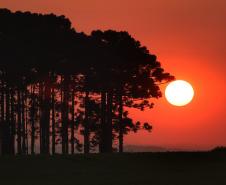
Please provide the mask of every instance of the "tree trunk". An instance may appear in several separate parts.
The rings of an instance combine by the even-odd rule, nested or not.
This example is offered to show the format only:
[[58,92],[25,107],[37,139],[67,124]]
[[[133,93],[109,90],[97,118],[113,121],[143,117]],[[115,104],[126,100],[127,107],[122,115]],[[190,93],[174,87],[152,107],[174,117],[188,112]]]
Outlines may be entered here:
[[52,98],[51,102],[52,116],[52,155],[56,154],[55,153],[55,135],[56,137],[55,128],[55,94],[54,87],[52,87],[52,93],[51,98]]
[[106,124],[106,94],[103,90],[101,93],[101,119],[100,134],[99,148],[99,152],[102,153],[105,151],[105,145],[106,147],[105,140],[105,132],[106,128],[105,130]]
[[64,75],[63,86],[63,97],[62,114],[62,145],[62,153],[64,154],[68,154],[68,126],[69,118],[68,120],[69,108],[69,86],[70,76],[68,75]]
[[[1,139],[0,143],[1,142],[0,144],[1,154],[3,154],[3,133],[4,135],[3,130],[3,125],[5,121],[4,116],[5,112],[4,109],[5,105],[4,92],[5,91],[4,88],[4,82],[2,78],[1,83],[1,115],[0,113],[1,117],[0,130],[0,141]],[[2,77],[3,79],[3,76]]]
[[31,153],[32,155],[35,154],[35,85],[32,85],[31,88]]
[[42,119],[43,123],[43,141],[44,148],[43,150],[44,154],[49,154],[49,140],[50,132],[49,134],[50,126],[50,99],[51,93],[50,80],[48,76],[45,82],[44,93],[43,111]]
[[[102,92],[101,97],[101,121],[100,146],[100,152],[105,153],[111,153],[112,151],[112,102],[113,96],[112,92],[110,92],[106,93]],[[106,102],[107,100],[107,104]]]
[[28,103],[27,105],[28,97],[28,92],[26,88],[25,93],[25,153],[28,154],[28,144],[29,146],[28,139]]
[[9,149],[11,149],[10,142],[11,137],[10,132],[11,125],[10,120],[10,98],[9,87],[7,86],[5,86],[5,112],[6,110],[5,115],[5,121],[3,123],[3,141],[2,154],[5,155],[9,155],[11,150]]
[[17,113],[18,117],[17,115],[18,118],[17,123],[18,121],[17,128],[17,153],[20,154],[22,153],[21,142],[21,135],[22,137],[21,130],[22,125],[21,120],[22,120],[21,115],[21,93],[20,89],[18,89],[17,94],[17,99],[18,109]]
[[74,150],[75,146],[74,147],[75,142],[74,144],[75,139],[74,135],[75,123],[75,102],[74,97],[75,99],[75,93],[73,88],[72,93],[72,107],[71,112],[72,116],[71,127],[71,154],[74,154]]
[[5,120],[5,96],[4,92],[5,92],[4,82],[2,79],[1,84],[1,122],[2,124]]
[[15,125],[15,114],[14,105],[15,107],[14,103],[15,99],[14,101],[14,92],[12,88],[10,95],[10,99],[11,111],[11,117],[10,115],[11,119],[11,139],[10,144],[11,148],[11,152],[14,156],[15,152],[15,132],[16,134]]
[[89,102],[89,93],[87,90],[85,93],[84,105],[85,103],[85,108],[84,112],[85,110],[84,126],[84,153],[87,154],[89,153],[90,149],[90,143],[89,139],[90,135],[89,126],[89,109],[90,111]]
[[63,103],[63,95],[64,97],[63,90],[63,77],[61,74],[61,80],[60,85],[61,83],[60,94],[60,100],[61,114],[61,139],[62,151],[62,155],[65,151],[65,149],[64,136],[63,123],[62,119],[63,121],[63,110],[64,112],[63,108],[64,110]]
[[21,110],[22,116],[22,153],[25,154],[26,152],[26,130],[25,115],[25,105],[26,107],[25,102],[25,93],[26,92],[22,91],[22,100],[21,98],[22,104]]
[[119,116],[118,114],[119,118],[119,152],[122,153],[123,151],[123,125],[122,121],[123,111],[123,102],[121,93],[119,93]]
[[43,145],[43,123],[42,118],[43,120],[43,114],[42,116],[43,112],[43,84],[41,81],[39,84],[39,118],[40,116],[39,125],[39,138],[40,142],[39,140],[40,146],[40,154],[41,154],[45,153],[43,151],[44,146]]
[[[49,75],[47,75],[44,84],[44,88],[42,83],[40,83],[40,111],[41,115],[40,120],[40,141],[41,139],[40,148],[41,149],[40,152],[42,154],[49,154],[49,139],[50,117],[50,105],[51,93],[50,80]],[[44,93],[43,90],[43,88],[44,89]]]
[[111,153],[112,151],[112,102],[113,96],[112,92],[108,92],[107,97],[107,120],[106,127],[107,125],[106,130],[106,151],[107,153]]

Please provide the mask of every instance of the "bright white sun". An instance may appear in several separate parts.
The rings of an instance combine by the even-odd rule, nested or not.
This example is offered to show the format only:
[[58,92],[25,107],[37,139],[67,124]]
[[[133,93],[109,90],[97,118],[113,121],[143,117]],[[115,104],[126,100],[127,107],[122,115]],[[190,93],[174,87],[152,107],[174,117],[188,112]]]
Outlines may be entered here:
[[186,105],[192,101],[194,95],[194,91],[191,85],[187,82],[183,80],[177,80],[172,82],[166,87],[165,94],[167,101],[173,105],[178,106],[182,106]]

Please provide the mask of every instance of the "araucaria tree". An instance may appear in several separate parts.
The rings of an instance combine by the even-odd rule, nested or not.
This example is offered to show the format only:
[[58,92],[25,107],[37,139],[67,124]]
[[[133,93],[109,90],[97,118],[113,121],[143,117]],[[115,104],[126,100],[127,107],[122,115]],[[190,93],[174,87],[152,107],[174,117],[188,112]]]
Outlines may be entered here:
[[88,35],[76,32],[68,19],[62,16],[35,14],[28,12],[12,12],[6,9],[0,9],[0,142],[1,154],[5,155],[24,154],[53,154],[57,153],[68,154],[73,154],[77,151],[87,153],[95,150],[104,153],[116,151],[123,152],[123,139],[125,134],[143,129],[151,131],[152,125],[146,123],[134,122],[129,116],[129,111],[131,107],[139,109],[152,108],[151,98],[161,98],[160,84],[175,79],[169,73],[165,73],[155,55],[153,55],[127,32],[119,32],[111,30],[103,31],[97,30]]

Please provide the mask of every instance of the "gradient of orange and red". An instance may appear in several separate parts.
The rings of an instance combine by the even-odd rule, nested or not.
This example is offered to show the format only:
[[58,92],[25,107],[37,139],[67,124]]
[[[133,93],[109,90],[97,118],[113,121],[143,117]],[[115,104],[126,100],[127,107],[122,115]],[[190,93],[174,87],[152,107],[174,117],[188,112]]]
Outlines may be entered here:
[[[14,11],[18,10],[45,13],[63,14],[70,18],[77,31],[83,31],[87,33],[95,29],[104,29],[126,30],[148,47],[152,53],[156,54],[161,62],[165,70],[175,75],[177,79],[181,79],[186,80],[192,84],[195,90],[195,96],[193,102],[184,107],[175,107],[166,102],[164,97],[155,102],[156,104],[154,109],[142,112],[134,110],[131,111],[131,115],[135,120],[148,121],[153,123],[154,128],[151,134],[144,132],[135,135],[132,134],[126,137],[126,144],[154,145],[173,148],[190,149],[209,149],[217,145],[226,145],[226,78],[226,26],[225,22],[226,18],[226,0],[114,0],[50,0],[0,0],[0,8],[8,8]],[[165,87],[162,87],[163,92]]]

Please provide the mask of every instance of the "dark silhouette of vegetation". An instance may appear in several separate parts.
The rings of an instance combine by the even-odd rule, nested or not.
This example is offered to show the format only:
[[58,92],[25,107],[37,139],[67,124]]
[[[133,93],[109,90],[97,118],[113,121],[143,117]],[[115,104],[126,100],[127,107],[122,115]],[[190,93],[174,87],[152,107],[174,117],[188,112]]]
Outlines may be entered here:
[[[150,99],[162,97],[159,84],[174,80],[173,76],[163,70],[155,55],[153,55],[127,32],[119,32],[111,30],[103,31],[97,30],[88,35],[76,32],[68,19],[63,16],[35,14],[28,12],[12,12],[6,9],[0,9],[0,139],[1,153],[9,155],[20,154],[54,154],[58,153],[67,154],[74,154],[76,150],[88,153],[99,148],[100,153],[108,153],[116,150],[123,153],[123,137],[130,132],[136,132],[142,128],[150,132],[153,126],[147,123],[134,122],[129,116],[128,108],[136,108],[141,110],[154,107]],[[119,145],[117,149],[115,143]]]
[[222,153],[226,153],[226,147],[224,146],[218,146],[214,148],[210,151],[212,152],[216,152],[219,153],[217,152]]

